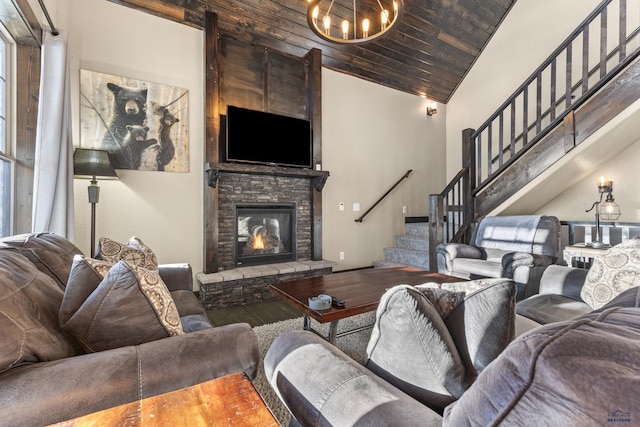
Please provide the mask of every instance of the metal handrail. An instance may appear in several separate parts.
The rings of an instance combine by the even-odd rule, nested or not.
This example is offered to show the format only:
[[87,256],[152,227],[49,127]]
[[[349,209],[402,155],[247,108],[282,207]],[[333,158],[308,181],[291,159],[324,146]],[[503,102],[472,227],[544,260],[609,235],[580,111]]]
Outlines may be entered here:
[[404,180],[412,173],[412,170],[410,169],[385,193],[367,210],[358,218],[354,221],[361,223],[366,216],[389,194]]

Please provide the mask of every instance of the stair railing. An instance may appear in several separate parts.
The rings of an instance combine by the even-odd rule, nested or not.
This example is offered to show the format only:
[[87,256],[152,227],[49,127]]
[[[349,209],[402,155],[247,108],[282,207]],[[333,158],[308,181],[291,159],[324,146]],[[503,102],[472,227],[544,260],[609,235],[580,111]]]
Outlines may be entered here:
[[[474,197],[554,128],[623,70],[640,55],[639,26],[627,28],[627,0],[604,0],[531,75],[477,130],[467,129],[463,131],[463,168],[439,195],[430,195],[430,230],[434,236],[430,238],[430,253],[431,269],[435,270],[435,249],[438,243],[470,238],[471,223],[485,212],[475,212]],[[610,40],[608,36],[610,28],[617,29],[617,40]],[[599,36],[593,44],[598,48],[592,50],[590,32]],[[534,112],[534,119],[530,121],[530,112]],[[590,61],[596,62],[591,68]]]
[[386,192],[368,209],[358,218],[354,221],[361,223],[366,216],[388,195],[404,180],[409,177],[412,172],[411,168]]
[[[565,116],[579,107],[638,56],[638,27],[634,28],[627,34],[627,0],[605,0],[596,8],[516,91],[471,136],[476,152],[476,161],[472,168],[478,184],[473,190],[474,195],[479,192],[561,122]],[[618,40],[608,40],[609,29],[618,27]],[[594,42],[591,33],[599,35]],[[595,66],[590,68],[590,61],[595,62]],[[628,54],[629,47],[634,48]],[[593,73],[594,68],[600,72]]]

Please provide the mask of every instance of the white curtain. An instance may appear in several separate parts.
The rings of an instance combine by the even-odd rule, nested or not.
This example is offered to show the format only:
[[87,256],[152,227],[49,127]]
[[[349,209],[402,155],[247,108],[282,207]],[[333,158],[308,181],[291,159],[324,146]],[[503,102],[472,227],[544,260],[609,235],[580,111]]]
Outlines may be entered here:
[[43,29],[43,41],[41,51],[41,72],[37,123],[32,222],[32,232],[51,231],[69,239],[73,239],[73,147],[71,129],[70,83],[67,53],[67,34],[61,31],[55,36],[47,29]]

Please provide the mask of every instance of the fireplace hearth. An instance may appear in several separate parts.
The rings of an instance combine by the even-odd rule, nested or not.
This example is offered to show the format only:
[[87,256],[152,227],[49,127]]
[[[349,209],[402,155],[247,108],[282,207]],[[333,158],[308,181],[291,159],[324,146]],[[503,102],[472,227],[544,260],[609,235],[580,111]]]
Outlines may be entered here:
[[235,266],[268,264],[280,262],[296,261],[296,204],[271,204],[262,203],[260,204],[236,205],[236,224],[235,239],[236,243],[235,258]]

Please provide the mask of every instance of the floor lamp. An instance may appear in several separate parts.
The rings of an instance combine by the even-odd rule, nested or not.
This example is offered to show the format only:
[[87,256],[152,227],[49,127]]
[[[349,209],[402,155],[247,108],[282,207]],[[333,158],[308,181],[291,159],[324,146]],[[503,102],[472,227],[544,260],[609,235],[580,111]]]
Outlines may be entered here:
[[88,198],[91,205],[91,257],[96,248],[95,243],[95,215],[96,205],[99,200],[99,188],[97,184],[97,179],[118,179],[117,175],[110,160],[108,151],[103,150],[76,148],[74,152],[73,160],[74,168],[74,178],[85,179],[91,179],[90,184],[88,187]]

